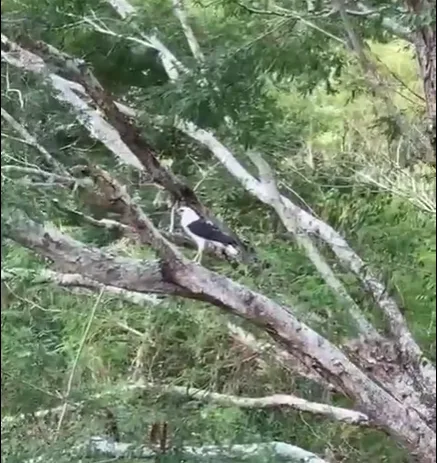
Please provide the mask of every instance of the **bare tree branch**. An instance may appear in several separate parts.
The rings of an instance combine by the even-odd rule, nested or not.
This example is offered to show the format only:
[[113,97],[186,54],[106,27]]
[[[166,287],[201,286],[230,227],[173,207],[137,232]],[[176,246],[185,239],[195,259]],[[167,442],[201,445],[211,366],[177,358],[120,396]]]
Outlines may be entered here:
[[194,388],[188,388],[181,386],[162,386],[150,385],[151,388],[159,387],[162,392],[184,396],[200,401],[211,402],[224,406],[233,406],[241,408],[258,409],[269,409],[273,408],[290,409],[326,416],[337,421],[355,425],[368,426],[370,423],[369,419],[365,414],[352,410],[319,403],[311,402],[293,395],[277,394],[270,396],[254,398],[246,397],[241,397],[213,392]]
[[[91,396],[85,401],[74,403],[67,403],[70,410],[82,408],[86,402],[92,401],[112,395],[120,396],[129,392],[134,392],[146,390],[161,395],[165,394],[176,395],[187,399],[202,402],[212,402],[221,406],[254,409],[275,409],[279,408],[285,410],[289,409],[327,417],[327,418],[344,423],[357,426],[369,426],[371,423],[368,417],[363,413],[348,409],[309,401],[293,395],[279,394],[257,398],[241,397],[213,392],[197,388],[153,383],[140,380],[132,383],[117,385],[109,389]],[[54,416],[64,413],[64,405],[31,413],[34,417],[41,418],[49,415]],[[31,414],[21,414],[2,417],[2,426],[25,420]]]
[[195,59],[200,62],[204,62],[204,56],[201,50],[200,46],[190,25],[189,24],[187,15],[185,9],[183,0],[172,0],[173,8],[174,13],[180,23],[188,44]]
[[79,274],[73,273],[61,273],[46,269],[40,270],[36,275],[34,271],[21,268],[14,268],[1,271],[1,280],[6,281],[18,278],[23,279],[32,278],[37,284],[48,283],[53,283],[63,288],[77,289],[86,291],[88,290],[93,293],[103,289],[106,295],[119,297],[132,303],[143,307],[151,304],[156,306],[160,300],[154,295],[125,290],[125,289],[115,286],[105,285],[97,281]]
[[[210,461],[217,459],[220,463],[223,459],[244,460],[270,455],[284,462],[294,463],[298,462],[305,463],[328,463],[327,461],[308,451],[296,446],[282,442],[262,442],[264,443],[246,444],[235,444],[231,446],[225,446],[213,445],[198,447],[187,446],[177,450],[177,455],[186,458],[206,459]],[[113,459],[155,459],[161,455],[160,451],[147,446],[130,443],[115,442],[104,437],[93,436],[86,445],[80,445],[74,446],[71,450],[62,452],[64,455],[69,454],[77,458],[77,454],[85,448],[87,452],[96,455],[104,455]],[[51,463],[56,461],[45,455],[39,457],[24,461],[24,463]]]
[[51,72],[42,59],[35,54],[28,51],[16,44],[10,41],[7,37],[2,34],[2,48],[1,53],[2,59],[14,67],[35,73],[48,80],[55,90],[55,96],[61,103],[66,103],[74,109],[77,119],[89,132],[92,137],[98,140],[102,143],[122,162],[142,170],[143,168],[142,164],[121,139],[120,136],[113,127],[106,122],[103,117],[78,95],[86,96],[84,88],[79,84],[67,80]]
[[277,187],[273,172],[268,164],[259,153],[249,152],[248,155],[252,161],[257,167],[262,186],[270,198],[270,204],[275,210],[284,225],[294,236],[298,245],[301,247],[327,284],[340,299],[344,302],[347,309],[361,334],[368,338],[380,338],[378,332],[366,318],[357,305],[344,286],[335,275],[331,267],[326,261],[319,251],[306,231],[300,228],[296,218],[285,205]]
[[24,142],[34,147],[41,153],[47,164],[48,164],[55,168],[56,171],[64,175],[68,174],[68,173],[64,166],[57,161],[43,146],[38,143],[34,136],[33,136],[17,121],[2,107],[1,110],[1,115],[10,126],[23,138]]
[[[56,268],[63,272],[79,274],[103,284],[143,293],[169,294],[188,293],[174,284],[164,281],[161,266],[158,262],[143,262],[141,266],[137,266],[137,262],[131,259],[116,257],[98,249],[86,246],[59,232],[56,228],[49,226],[44,227],[16,213],[12,219],[12,214],[5,222],[5,231],[7,236],[24,246],[32,249],[54,262]],[[131,279],[135,275],[135,284]]]
[[[282,461],[288,462],[327,463],[327,461],[322,459],[314,454],[294,445],[281,442],[271,442],[269,443],[245,444],[240,445],[236,444],[229,447],[215,446],[215,445],[199,447],[183,447],[180,452],[187,457],[208,458],[208,460],[218,458],[220,462],[224,459],[250,459],[265,455],[272,455]],[[154,458],[159,454],[147,447],[124,443],[115,443],[106,439],[98,437],[93,437],[89,444],[89,449],[94,452],[108,456],[120,458],[126,457],[147,458],[147,459]]]
[[48,172],[41,169],[21,166],[10,165],[2,166],[2,175],[9,173],[15,174],[19,174],[21,176],[25,175],[41,177],[49,182],[56,183],[72,188],[74,188],[77,184],[81,184],[85,185],[89,183],[73,177],[66,171],[64,175],[57,174],[52,172]]

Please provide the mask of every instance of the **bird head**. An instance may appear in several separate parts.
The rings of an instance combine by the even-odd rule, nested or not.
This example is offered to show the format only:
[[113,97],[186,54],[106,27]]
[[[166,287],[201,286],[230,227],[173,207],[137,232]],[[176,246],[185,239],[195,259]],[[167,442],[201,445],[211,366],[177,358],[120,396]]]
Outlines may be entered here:
[[183,206],[178,208],[178,212],[183,220],[193,221],[198,219],[199,215],[192,209],[191,208],[186,206]]
[[184,215],[183,214],[188,212],[192,210],[188,207],[186,206],[182,206],[178,208],[177,211],[180,215]]

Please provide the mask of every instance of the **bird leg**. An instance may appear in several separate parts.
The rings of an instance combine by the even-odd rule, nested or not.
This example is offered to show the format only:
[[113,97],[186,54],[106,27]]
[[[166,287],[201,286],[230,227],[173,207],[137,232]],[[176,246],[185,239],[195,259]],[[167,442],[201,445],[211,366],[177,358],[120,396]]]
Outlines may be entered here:
[[201,264],[202,257],[203,251],[202,249],[199,249],[194,259],[195,264],[196,263]]
[[198,250],[195,257],[194,258],[194,262],[200,264],[201,264],[202,257],[204,248],[204,242],[203,245],[201,244],[198,245]]

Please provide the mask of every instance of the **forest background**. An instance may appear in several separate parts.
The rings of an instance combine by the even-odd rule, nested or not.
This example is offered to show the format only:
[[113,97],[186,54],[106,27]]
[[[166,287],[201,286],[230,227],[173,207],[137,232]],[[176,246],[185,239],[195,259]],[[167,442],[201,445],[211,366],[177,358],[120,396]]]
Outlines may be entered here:
[[[428,1],[394,2],[195,0],[124,1],[3,0],[2,13],[2,462],[112,461],[118,455],[133,463],[147,457],[163,462],[232,460],[338,462],[435,462],[435,384],[428,383],[435,359],[436,249],[435,226],[435,9]],[[181,232],[174,208],[184,202],[239,236],[243,249],[237,262],[228,262],[211,249],[199,271],[189,261],[195,252]]]

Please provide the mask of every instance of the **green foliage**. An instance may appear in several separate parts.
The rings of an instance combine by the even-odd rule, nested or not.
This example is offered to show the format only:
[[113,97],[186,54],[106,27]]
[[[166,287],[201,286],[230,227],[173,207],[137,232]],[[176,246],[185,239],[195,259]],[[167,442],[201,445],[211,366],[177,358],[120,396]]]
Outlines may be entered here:
[[[354,333],[345,310],[283,228],[275,214],[253,198],[221,167],[212,162],[210,153],[170,127],[175,117],[186,117],[202,127],[213,129],[252,173],[255,169],[244,153],[246,147],[261,151],[275,170],[281,191],[340,231],[382,279],[403,308],[411,330],[429,356],[435,358],[435,196],[433,214],[418,207],[411,190],[407,201],[392,191],[363,182],[357,174],[373,167],[389,180],[394,159],[404,166],[423,146],[414,142],[422,110],[412,92],[421,92],[411,51],[381,29],[381,17],[353,20],[381,62],[381,71],[399,76],[403,84],[394,81],[393,102],[409,123],[411,134],[388,134],[381,122],[390,116],[381,99],[372,95],[356,62],[337,43],[328,42],[326,32],[343,37],[343,27],[336,18],[325,19],[322,31],[306,27],[294,19],[250,14],[228,0],[207,7],[195,1],[189,17],[206,58],[201,67],[194,62],[168,1],[139,2],[141,30],[156,34],[191,71],[175,83],[169,82],[155,51],[121,37],[135,34],[135,25],[121,22],[105,2],[63,1],[3,1],[4,31],[13,38],[28,33],[88,62],[103,85],[119,98],[145,111],[138,125],[165,162],[171,160],[173,171],[187,179],[204,203],[256,248],[260,265],[233,267],[207,258],[207,266],[290,307],[305,321],[336,342]],[[296,392],[309,399],[351,406],[346,399],[332,396],[269,361],[261,366],[253,356],[228,336],[228,315],[200,302],[168,298],[155,307],[141,307],[104,293],[74,372],[70,402],[83,404],[65,416],[57,441],[52,441],[60,415],[30,420],[2,429],[3,460],[12,463],[49,454],[58,462],[71,461],[64,451],[94,435],[104,434],[107,423],[103,410],[109,408],[116,417],[122,441],[143,443],[149,426],[159,419],[170,422],[173,445],[231,444],[273,440],[290,442],[323,455],[327,449],[340,461],[397,463],[407,461],[403,451],[381,433],[347,426],[298,412],[245,410],[215,405],[161,391],[123,390],[123,386],[138,377],[159,384],[189,386],[243,396]],[[9,242],[2,243],[2,268],[15,276],[3,284],[2,299],[2,415],[15,415],[60,405],[96,296],[61,289],[40,280],[47,263]],[[115,174],[160,228],[168,227],[168,211],[155,206],[156,188],[141,185],[133,172],[116,161],[80,127],[66,107],[58,104],[41,80],[2,64],[2,105],[65,167],[91,163],[99,164]],[[155,255],[149,248],[131,245],[114,233],[81,223],[75,209],[99,218],[107,217],[101,205],[83,206],[79,191],[35,186],[27,176],[2,172],[2,219],[20,210],[36,219],[51,221],[77,239],[122,256],[147,259]],[[2,130],[2,164],[50,169],[38,151],[16,139],[18,134],[5,124]],[[381,323],[354,277],[343,271],[325,254],[352,296],[376,323]],[[118,36],[102,35],[80,20],[85,16],[102,19]],[[433,186],[427,176],[402,169],[421,185]],[[154,116],[165,115],[168,124],[158,129]],[[386,11],[398,17],[392,2],[387,2]],[[181,461],[177,456],[158,460],[173,463]],[[231,128],[222,121],[226,115],[234,120]],[[82,455],[82,461],[96,461]]]

